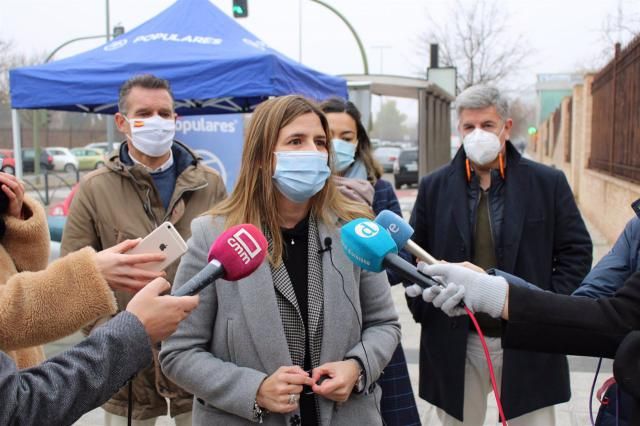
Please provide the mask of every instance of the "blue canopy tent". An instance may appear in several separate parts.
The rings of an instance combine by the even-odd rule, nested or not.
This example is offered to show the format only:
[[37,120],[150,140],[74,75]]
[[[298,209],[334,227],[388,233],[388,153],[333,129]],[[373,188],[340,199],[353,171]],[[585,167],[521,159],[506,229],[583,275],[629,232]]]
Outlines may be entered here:
[[155,17],[104,45],[79,55],[39,66],[18,68],[10,71],[11,104],[13,109],[14,151],[20,151],[20,136],[17,109],[46,109],[111,114],[117,111],[118,89],[124,81],[136,74],[151,73],[170,81],[176,102],[176,113],[186,115],[249,112],[258,104],[269,97],[298,93],[318,101],[334,95],[347,97],[347,85],[344,79],[320,73],[290,59],[271,48],[207,0],[179,0]]
[[177,103],[176,108],[180,115],[248,112],[259,103],[269,97],[296,93],[318,100],[334,95],[347,97],[347,87],[344,79],[320,73],[296,62],[272,49],[207,0],[180,0],[155,17],[104,45],[76,56],[39,66],[19,68],[10,71],[11,104],[13,109],[49,109],[101,113],[115,113],[117,109],[118,87],[134,74],[151,73],[170,81]]

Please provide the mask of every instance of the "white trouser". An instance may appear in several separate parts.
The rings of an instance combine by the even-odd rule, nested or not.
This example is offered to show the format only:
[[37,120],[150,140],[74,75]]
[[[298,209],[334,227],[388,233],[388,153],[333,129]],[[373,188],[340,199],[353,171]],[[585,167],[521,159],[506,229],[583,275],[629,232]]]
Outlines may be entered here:
[[[118,416],[107,412],[105,412],[105,426],[127,426],[127,417]],[[176,426],[192,426],[192,413],[188,412],[177,416],[174,419]],[[132,420],[132,426],[153,426],[156,424],[156,420],[160,417],[158,417],[145,420]]]
[[[465,370],[464,401],[463,414],[464,422],[461,422],[437,407],[431,406],[427,413],[427,418],[422,420],[424,425],[459,426],[481,426],[485,424],[497,424],[499,420],[496,408],[493,418],[486,419],[487,409],[487,397],[494,399],[489,370],[479,336],[471,331],[468,335]],[[509,426],[556,426],[554,406],[548,406],[509,420],[508,421]],[[500,338],[485,337],[493,365],[498,387],[501,385],[503,361],[503,352]]]

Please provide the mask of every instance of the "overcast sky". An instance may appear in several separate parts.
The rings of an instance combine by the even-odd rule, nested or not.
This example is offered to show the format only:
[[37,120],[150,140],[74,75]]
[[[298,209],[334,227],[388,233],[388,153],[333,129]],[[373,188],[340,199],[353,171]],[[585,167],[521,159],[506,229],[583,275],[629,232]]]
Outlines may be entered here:
[[[510,16],[510,25],[514,34],[522,33],[530,43],[532,52],[521,78],[522,87],[533,89],[536,73],[570,72],[591,60],[599,50],[600,34],[604,19],[621,5],[625,15],[640,17],[640,0],[603,0],[588,2],[577,0],[503,0],[500,4]],[[344,24],[328,10],[309,0],[249,0],[249,17],[237,21],[272,47],[295,59],[299,58],[299,6],[302,2],[302,62],[323,72],[335,74],[360,73],[364,70],[356,43]],[[358,31],[368,55],[370,72],[413,76],[428,63],[417,55],[418,36],[427,29],[427,14],[439,21],[444,20],[450,0],[323,0],[341,11]],[[2,0],[0,11],[0,38],[12,40],[18,50],[25,53],[49,52],[71,38],[100,34],[106,31],[105,0]],[[175,0],[110,0],[111,25],[121,24],[127,29],[132,29],[171,5]],[[77,42],[61,50],[57,58],[63,58],[97,46],[103,41]],[[216,5],[230,15],[232,0],[211,0]]]

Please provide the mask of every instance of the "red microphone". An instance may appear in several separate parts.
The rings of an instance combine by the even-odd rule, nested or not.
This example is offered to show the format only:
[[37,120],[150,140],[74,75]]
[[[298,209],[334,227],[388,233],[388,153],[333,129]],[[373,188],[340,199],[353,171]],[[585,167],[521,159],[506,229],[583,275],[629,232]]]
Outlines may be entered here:
[[259,229],[250,224],[242,224],[231,227],[220,235],[212,245],[209,251],[208,258],[209,263],[199,272],[183,285],[176,289],[173,295],[178,296],[194,295],[220,277],[228,281],[236,281],[249,275],[255,271],[265,259],[267,252],[267,243],[266,239]]

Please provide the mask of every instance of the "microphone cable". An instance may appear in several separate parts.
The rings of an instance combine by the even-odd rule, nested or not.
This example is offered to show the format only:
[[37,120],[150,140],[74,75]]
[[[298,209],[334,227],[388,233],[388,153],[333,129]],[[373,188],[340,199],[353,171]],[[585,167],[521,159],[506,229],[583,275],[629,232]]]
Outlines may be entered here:
[[[328,251],[331,264],[333,268],[339,275],[341,279],[343,292],[346,298],[349,302],[353,310],[357,320],[359,327],[361,331],[361,337],[363,330],[363,326],[354,303],[353,302],[346,291],[344,277],[340,270],[335,266],[332,256],[332,250],[331,245],[332,241],[330,237],[326,237],[324,242],[325,244],[325,249],[322,251]],[[386,426],[386,423],[383,418],[381,412],[378,402],[375,397],[375,392],[371,392],[372,396],[374,400],[374,404],[382,422],[383,426]],[[365,345],[360,338],[360,343],[363,349],[364,354],[367,365],[369,371],[371,371],[370,361],[369,360]]]
[[484,335],[472,311],[466,306],[463,307],[471,319],[477,331],[482,345],[489,370],[491,382],[496,402],[498,409],[501,422],[503,426],[508,426],[504,413],[500,397],[494,372],[493,366]]
[[128,426],[132,426],[132,421],[133,399],[133,378],[129,380],[128,385],[128,401],[127,420],[127,424]]
[[[490,379],[499,414],[499,421],[504,426],[508,426],[502,405],[495,376],[494,370],[491,358],[485,338],[481,328],[473,312],[462,302],[460,302],[459,306],[463,307],[465,311],[470,318],[477,332],[482,345],[487,364],[489,371]],[[429,277],[444,288],[446,286],[443,282],[432,277]]]
[[595,422],[593,416],[593,400],[595,389],[596,383],[599,373],[601,367],[602,359],[603,358],[599,358],[597,365],[590,392],[589,405],[589,415],[591,423],[592,426],[595,426]]

